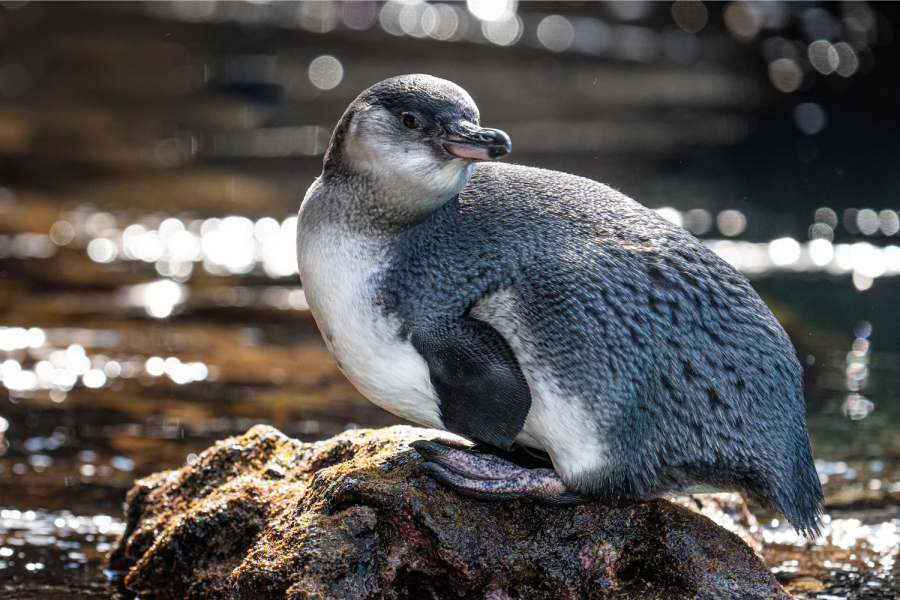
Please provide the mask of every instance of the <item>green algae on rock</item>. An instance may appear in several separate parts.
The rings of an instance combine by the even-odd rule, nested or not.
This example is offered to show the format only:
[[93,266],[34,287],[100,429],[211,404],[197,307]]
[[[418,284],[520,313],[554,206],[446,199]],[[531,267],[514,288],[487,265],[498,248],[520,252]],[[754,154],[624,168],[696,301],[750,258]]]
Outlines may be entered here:
[[143,598],[211,599],[467,599],[492,600],[535,599],[789,598],[751,548],[736,535],[696,512],[710,507],[701,500],[683,503],[692,509],[662,499],[615,508],[594,504],[563,508],[515,502],[487,503],[463,497],[438,485],[419,468],[421,460],[408,443],[440,432],[405,427],[349,431],[323,442],[304,444],[266,426],[256,426],[244,435],[217,443],[192,464],[138,481],[127,498],[127,528],[110,556],[110,569],[125,574],[125,585]]

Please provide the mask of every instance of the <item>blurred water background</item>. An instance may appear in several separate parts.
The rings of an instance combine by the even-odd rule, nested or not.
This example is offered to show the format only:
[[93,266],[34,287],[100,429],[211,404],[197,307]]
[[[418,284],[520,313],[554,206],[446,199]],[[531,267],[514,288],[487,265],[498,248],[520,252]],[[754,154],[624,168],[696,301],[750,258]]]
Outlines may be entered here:
[[265,422],[308,442],[354,427],[381,427],[400,421],[361,398],[330,360],[307,309],[294,257],[295,216],[302,194],[318,173],[333,125],[359,91],[388,76],[419,71],[450,79],[468,90],[480,107],[484,124],[510,133],[515,162],[572,172],[608,183],[687,228],[748,276],[792,337],[804,366],[811,438],[827,501],[828,537],[810,545],[796,539],[774,515],[764,513],[767,564],[798,598],[894,598],[900,589],[900,567],[893,562],[900,535],[900,168],[900,58],[896,37],[900,10],[888,3],[845,2],[487,2],[220,2],[74,3],[0,2],[0,433],[0,598],[113,598],[118,592],[103,581],[101,560],[122,527],[121,504],[134,479],[189,462],[214,441]]

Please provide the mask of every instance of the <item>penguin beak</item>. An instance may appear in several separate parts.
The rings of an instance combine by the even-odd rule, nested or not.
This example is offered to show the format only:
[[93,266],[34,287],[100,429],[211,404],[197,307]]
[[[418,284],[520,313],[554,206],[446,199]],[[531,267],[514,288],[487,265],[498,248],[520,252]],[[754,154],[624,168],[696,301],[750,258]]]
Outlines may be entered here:
[[503,131],[496,129],[483,128],[467,121],[460,121],[448,135],[438,138],[446,150],[455,157],[473,160],[496,160],[508,154],[511,150],[511,141],[508,135]]

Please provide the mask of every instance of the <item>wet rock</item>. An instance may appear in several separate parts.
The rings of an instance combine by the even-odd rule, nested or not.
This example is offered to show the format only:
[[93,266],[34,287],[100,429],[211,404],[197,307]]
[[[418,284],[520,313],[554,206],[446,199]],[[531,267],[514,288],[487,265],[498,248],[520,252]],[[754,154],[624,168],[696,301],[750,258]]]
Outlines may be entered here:
[[349,431],[323,442],[304,444],[266,426],[256,426],[246,434],[217,443],[189,466],[140,480],[128,495],[126,529],[110,557],[110,569],[124,574],[126,586],[143,597],[209,599],[215,598],[368,599],[388,598],[502,600],[520,599],[609,598],[789,598],[753,551],[741,538],[699,514],[697,510],[720,511],[737,524],[746,509],[728,508],[730,502],[684,501],[691,509],[663,499],[616,508],[595,504],[566,509],[514,502],[486,503],[462,497],[439,486],[419,468],[421,460],[407,443],[438,432],[405,427]]

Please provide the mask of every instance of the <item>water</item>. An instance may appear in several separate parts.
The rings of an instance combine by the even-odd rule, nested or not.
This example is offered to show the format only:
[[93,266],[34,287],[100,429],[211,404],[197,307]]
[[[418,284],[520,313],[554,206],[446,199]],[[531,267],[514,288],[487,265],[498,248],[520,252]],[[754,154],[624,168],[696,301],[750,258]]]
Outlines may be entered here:
[[0,591],[0,597],[21,600],[32,598],[50,598],[54,600],[69,598],[124,598],[129,595],[118,596],[119,589],[109,583],[103,573],[105,554],[125,527],[120,521],[108,515],[76,516],[66,510],[58,512],[2,510],[0,516],[0,568],[3,573],[4,586]]
[[[799,92],[777,91],[791,81],[771,76],[780,36],[798,40],[790,25],[820,18],[789,4],[782,29],[774,26],[746,45],[736,41],[721,6],[710,6],[709,24],[693,38],[674,26],[666,4],[651,4],[634,22],[611,6],[525,4],[519,8],[521,40],[505,20],[460,34],[467,12],[458,6],[432,9],[386,5],[379,24],[374,4],[245,4],[30,5],[1,13],[8,28],[0,75],[0,385],[0,598],[125,598],[102,574],[104,554],[121,529],[122,503],[135,478],[182,465],[217,440],[266,422],[304,441],[324,439],[352,426],[383,427],[400,421],[361,398],[330,360],[307,309],[293,257],[294,217],[300,196],[318,172],[330,129],[358,91],[384,77],[405,72],[431,72],[464,84],[479,103],[485,123],[510,133],[516,162],[566,170],[608,182],[687,227],[747,274],[789,332],[804,366],[810,431],[829,514],[828,537],[813,545],[797,540],[775,514],[758,513],[766,528],[766,561],[791,592],[802,598],[893,598],[900,578],[895,561],[900,513],[900,320],[896,319],[900,242],[893,227],[898,204],[889,174],[899,154],[893,117],[897,66],[876,34],[893,15],[876,16],[871,50],[859,51],[860,75],[808,75]],[[847,26],[870,21],[853,12],[831,16]],[[797,107],[805,101],[823,109],[828,124],[807,122],[818,109]],[[547,11],[566,11],[573,34],[561,20],[544,21]]]

